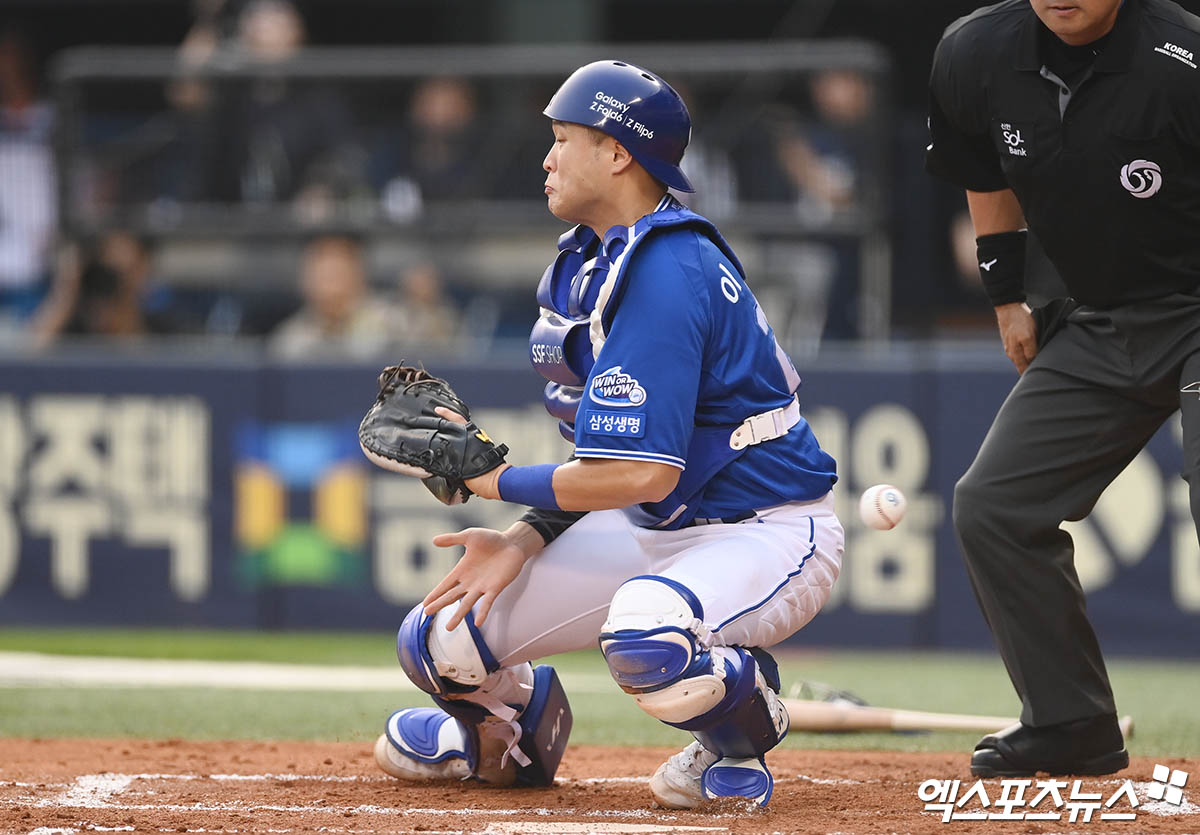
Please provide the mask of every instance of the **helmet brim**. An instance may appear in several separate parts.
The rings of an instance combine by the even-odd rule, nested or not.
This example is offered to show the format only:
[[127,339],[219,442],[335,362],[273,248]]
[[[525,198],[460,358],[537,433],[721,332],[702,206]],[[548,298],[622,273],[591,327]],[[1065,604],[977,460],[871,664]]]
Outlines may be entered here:
[[[653,159],[638,159],[639,164],[656,179],[664,183],[669,187],[685,193],[694,193],[695,190],[690,181],[680,167],[671,165],[662,161]],[[633,155],[637,160],[637,154]]]

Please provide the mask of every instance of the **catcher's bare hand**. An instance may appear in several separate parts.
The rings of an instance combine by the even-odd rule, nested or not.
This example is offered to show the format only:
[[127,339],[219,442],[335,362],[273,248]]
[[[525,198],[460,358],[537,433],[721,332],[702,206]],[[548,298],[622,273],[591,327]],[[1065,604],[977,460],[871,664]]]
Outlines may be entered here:
[[459,605],[454,615],[446,624],[446,629],[451,630],[458,626],[477,603],[478,607],[474,620],[476,626],[482,625],[498,595],[518,576],[528,556],[521,542],[505,533],[485,528],[470,528],[459,532],[439,535],[432,540],[437,547],[465,546],[465,552],[456,565],[436,587],[425,597],[422,604],[427,615],[431,615],[459,600]]
[[1024,303],[1014,303],[996,307],[995,311],[1005,353],[1015,366],[1019,374],[1023,374],[1037,354],[1037,330],[1030,308]]

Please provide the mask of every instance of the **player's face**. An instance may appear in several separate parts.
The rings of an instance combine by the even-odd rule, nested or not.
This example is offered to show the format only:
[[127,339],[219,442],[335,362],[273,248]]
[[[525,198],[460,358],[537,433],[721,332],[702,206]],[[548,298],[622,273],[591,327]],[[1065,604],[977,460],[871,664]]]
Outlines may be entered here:
[[588,225],[595,206],[603,201],[605,188],[610,176],[603,149],[603,142],[597,143],[595,132],[583,126],[556,121],[552,123],[554,141],[543,162],[543,167],[547,174],[545,186],[549,210],[558,218],[570,222]]
[[1062,40],[1071,45],[1082,45],[1093,42],[1108,33],[1114,25],[1122,0],[1030,0],[1034,11],[1044,24]]

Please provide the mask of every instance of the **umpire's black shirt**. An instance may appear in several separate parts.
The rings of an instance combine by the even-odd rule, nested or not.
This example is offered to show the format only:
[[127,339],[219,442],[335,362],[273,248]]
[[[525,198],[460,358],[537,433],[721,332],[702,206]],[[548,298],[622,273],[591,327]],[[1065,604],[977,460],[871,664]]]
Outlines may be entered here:
[[1200,279],[1200,19],[1167,0],[1125,0],[1111,34],[1093,46],[1099,53],[1080,68],[1079,50],[1058,50],[1027,0],[1010,0],[978,10],[948,27],[936,51],[931,77],[930,144],[926,157],[926,169],[966,189],[983,192],[1013,189],[1028,222],[1075,299],[1100,308],[1196,289]]

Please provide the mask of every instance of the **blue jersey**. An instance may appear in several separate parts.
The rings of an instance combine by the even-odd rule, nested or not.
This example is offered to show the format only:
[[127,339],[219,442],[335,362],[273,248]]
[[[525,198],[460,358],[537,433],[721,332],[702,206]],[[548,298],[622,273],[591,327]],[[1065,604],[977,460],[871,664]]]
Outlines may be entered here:
[[[785,435],[732,454],[728,449],[729,433],[750,416],[789,405],[801,380],[783,352],[736,263],[700,227],[684,225],[648,229],[645,240],[629,246],[627,264],[618,256],[612,267],[621,274],[616,297],[599,301],[608,327],[587,379],[575,421],[576,456],[583,458],[616,458],[657,462],[684,469],[680,487],[668,500],[630,509],[640,525],[662,527],[681,518],[720,517],[825,495],[836,481],[835,461],[821,449],[803,418]],[[598,341],[596,315],[591,316],[593,349]]]

